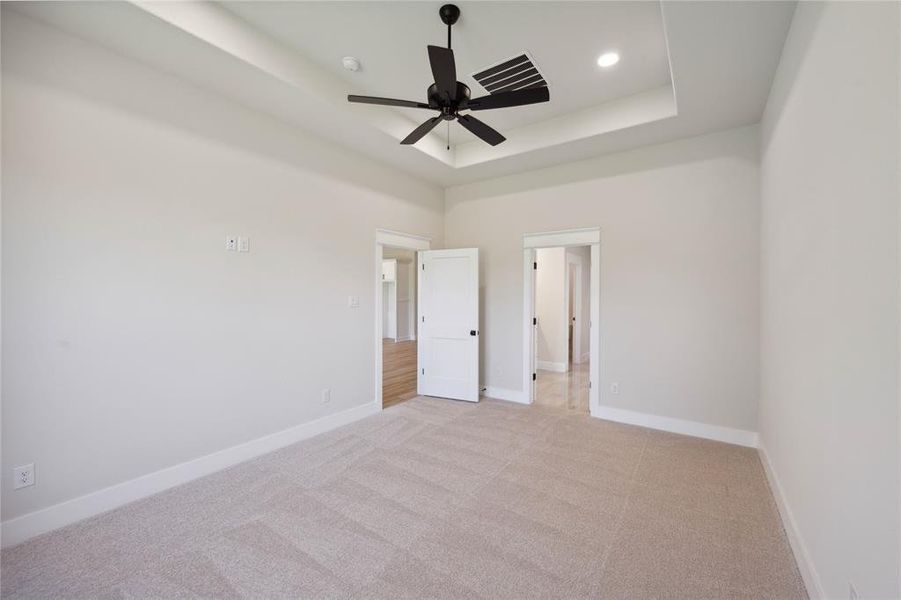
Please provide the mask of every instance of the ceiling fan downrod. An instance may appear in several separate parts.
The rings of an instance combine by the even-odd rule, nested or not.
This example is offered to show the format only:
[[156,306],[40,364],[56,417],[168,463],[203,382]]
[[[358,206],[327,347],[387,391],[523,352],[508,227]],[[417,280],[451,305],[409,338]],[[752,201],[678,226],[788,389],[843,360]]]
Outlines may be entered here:
[[447,24],[447,48],[451,50],[451,32],[452,26],[456,23],[460,16],[460,10],[455,4],[445,4],[439,10],[439,15],[443,23]]

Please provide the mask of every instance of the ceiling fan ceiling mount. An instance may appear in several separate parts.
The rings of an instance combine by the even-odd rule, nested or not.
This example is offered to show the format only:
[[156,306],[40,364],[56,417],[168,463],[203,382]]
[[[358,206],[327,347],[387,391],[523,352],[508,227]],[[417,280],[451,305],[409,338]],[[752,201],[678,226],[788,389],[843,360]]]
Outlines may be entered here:
[[444,23],[450,27],[456,23],[460,16],[461,12],[457,6],[453,4],[444,4],[439,10],[439,15],[443,23]]
[[505,141],[505,137],[483,122],[467,114],[460,114],[461,109],[473,111],[518,106],[549,101],[549,90],[543,83],[530,85],[521,88],[472,99],[469,86],[457,81],[454,55],[451,46],[451,29],[460,17],[460,10],[455,4],[445,4],[439,10],[439,16],[448,29],[447,48],[429,45],[427,50],[434,81],[427,89],[427,103],[378,97],[349,95],[348,102],[437,110],[439,115],[426,121],[400,142],[403,144],[414,144],[427,134],[441,121],[457,120],[462,126],[487,143],[493,146]]

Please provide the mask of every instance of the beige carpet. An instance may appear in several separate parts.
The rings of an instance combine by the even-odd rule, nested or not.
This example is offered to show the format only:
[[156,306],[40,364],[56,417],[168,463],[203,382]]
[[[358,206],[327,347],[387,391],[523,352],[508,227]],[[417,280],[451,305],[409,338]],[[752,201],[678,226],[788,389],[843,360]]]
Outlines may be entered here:
[[753,450],[602,421],[568,411],[491,401],[472,404],[418,397],[358,423],[9,549],[2,553],[2,596],[13,598],[409,598],[806,598],[757,455]]

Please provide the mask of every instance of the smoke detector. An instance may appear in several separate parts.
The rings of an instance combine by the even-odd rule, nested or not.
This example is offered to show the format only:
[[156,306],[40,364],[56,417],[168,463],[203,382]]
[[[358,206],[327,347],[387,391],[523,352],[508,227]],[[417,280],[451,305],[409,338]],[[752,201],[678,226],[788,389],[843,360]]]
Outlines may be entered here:
[[347,56],[342,58],[342,65],[346,70],[354,72],[359,71],[361,67],[360,62],[357,58],[351,56]]

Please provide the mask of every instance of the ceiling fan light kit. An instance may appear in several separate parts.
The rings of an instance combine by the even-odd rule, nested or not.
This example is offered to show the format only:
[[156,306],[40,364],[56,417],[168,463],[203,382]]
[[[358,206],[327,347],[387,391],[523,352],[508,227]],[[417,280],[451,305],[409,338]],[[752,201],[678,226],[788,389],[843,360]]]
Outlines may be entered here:
[[440,114],[426,121],[402,140],[400,144],[414,144],[431,131],[439,122],[455,120],[472,133],[492,146],[502,143],[507,138],[480,120],[468,114],[460,114],[461,110],[473,111],[512,107],[549,101],[549,93],[547,85],[503,91],[472,99],[470,88],[456,79],[456,67],[451,44],[451,28],[460,18],[460,9],[454,4],[445,4],[439,10],[439,16],[448,29],[447,48],[429,45],[427,49],[434,82],[426,89],[427,103],[370,96],[348,95],[348,101],[358,103],[435,110]]

